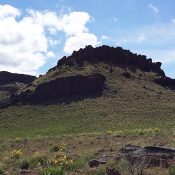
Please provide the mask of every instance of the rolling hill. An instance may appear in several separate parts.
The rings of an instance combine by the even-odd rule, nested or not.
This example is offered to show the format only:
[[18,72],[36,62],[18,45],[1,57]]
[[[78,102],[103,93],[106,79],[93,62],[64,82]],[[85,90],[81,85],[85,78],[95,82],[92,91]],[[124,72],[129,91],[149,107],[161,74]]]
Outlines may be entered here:
[[71,56],[60,59],[55,67],[51,68],[46,74],[39,77],[28,85],[18,90],[16,94],[12,95],[6,102],[7,108],[2,108],[0,114],[1,123],[0,124],[0,137],[34,137],[39,135],[50,136],[88,132],[103,132],[110,129],[119,130],[158,127],[162,128],[166,132],[170,132],[175,124],[174,118],[175,116],[175,90],[174,92],[175,83],[173,79],[167,77],[162,69],[160,62],[154,63],[152,59],[148,59],[143,55],[139,55],[123,49],[119,47],[116,48],[107,46],[103,46],[95,48],[88,46],[84,49],[73,52]]

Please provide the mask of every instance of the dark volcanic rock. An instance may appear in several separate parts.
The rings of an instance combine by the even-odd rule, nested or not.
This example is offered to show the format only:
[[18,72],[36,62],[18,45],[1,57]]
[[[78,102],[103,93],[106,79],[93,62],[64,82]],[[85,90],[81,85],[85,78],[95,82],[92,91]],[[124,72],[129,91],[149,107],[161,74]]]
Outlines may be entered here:
[[117,170],[113,168],[108,168],[107,166],[106,171],[107,175],[121,175],[121,173]]
[[170,87],[175,89],[175,79],[172,79],[168,77],[160,77],[162,78],[155,79],[154,82],[162,86],[165,86]]
[[164,147],[149,146],[148,146],[144,147],[145,148],[141,151],[143,152],[150,153],[162,153],[171,154],[175,154],[175,149],[172,149]]
[[100,165],[105,164],[107,163],[107,159],[103,158],[99,158],[101,159],[93,159],[88,162],[90,163],[88,163],[90,168],[97,167]]
[[142,148],[140,146],[132,145],[128,144],[130,145],[126,145],[120,149],[120,152],[123,153],[131,153],[135,151],[139,150]]
[[103,90],[104,86],[105,78],[103,75],[99,74],[95,74],[93,75],[83,76],[81,75],[73,76],[58,78],[54,80],[41,84],[37,86],[34,93],[30,91],[24,92],[19,95],[13,97],[12,100],[14,102],[40,102],[50,100],[59,99],[65,97],[70,97],[74,95],[78,95],[85,96],[96,94],[101,94]]
[[[90,160],[89,162],[89,166],[90,168],[97,167],[102,163],[98,160],[94,159],[95,160]],[[105,161],[105,163],[106,163],[106,162]]]
[[148,167],[161,166],[165,168],[169,167],[173,161],[173,160],[175,156],[175,149],[173,149],[162,147],[148,146],[143,148],[132,145],[127,145],[120,150],[124,157],[125,155],[127,159],[130,163],[134,164],[140,162],[141,162],[147,166]]
[[20,74],[12,73],[4,71],[3,71],[1,72],[0,73],[0,85],[2,84],[6,84],[16,82],[27,84],[28,84],[35,80],[36,78],[37,77],[28,75]]
[[123,75],[124,77],[130,79],[131,78],[131,74],[128,72],[124,72]]
[[[84,49],[80,49],[79,51],[74,51],[72,55],[67,57],[64,56],[63,58],[58,61],[57,66],[58,67],[64,64],[67,65],[71,66],[77,64],[80,66],[83,66],[84,62],[87,62],[92,64],[100,62],[104,62],[112,66],[113,65],[121,65],[125,67],[129,66],[133,66],[142,70],[143,71],[154,72],[158,74],[159,75],[164,77],[165,75],[164,71],[161,68],[161,63],[159,62],[155,62],[157,63],[152,62],[152,59],[148,59],[145,57],[147,56],[134,54],[128,50],[125,50],[120,47],[115,47],[117,48],[107,46],[103,46],[95,48],[92,47],[92,46],[88,46]],[[57,67],[53,68],[54,69]]]

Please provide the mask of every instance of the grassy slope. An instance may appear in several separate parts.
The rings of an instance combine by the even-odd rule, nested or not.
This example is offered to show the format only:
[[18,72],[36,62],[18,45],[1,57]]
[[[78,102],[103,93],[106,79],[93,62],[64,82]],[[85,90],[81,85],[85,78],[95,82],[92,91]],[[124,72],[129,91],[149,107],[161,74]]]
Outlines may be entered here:
[[[112,73],[110,73],[108,65],[100,64],[95,67],[88,65],[83,69],[79,69],[67,67],[63,67],[60,69],[45,75],[36,80],[33,84],[37,85],[38,84],[49,79],[53,79],[56,77],[79,74],[87,74],[95,72],[102,72],[107,78],[107,87],[102,96],[95,98],[89,98],[78,101],[74,101],[67,103],[49,105],[21,106],[15,106],[0,110],[0,137],[35,137],[39,135],[55,136],[56,135],[81,133],[86,132],[103,132],[110,129],[121,130],[128,129],[156,127],[157,126],[166,130],[171,130],[175,125],[175,94],[172,90],[166,89],[153,83],[154,74],[150,73],[141,73],[138,69],[136,72],[132,72],[132,79],[127,79],[122,76],[123,70],[122,68],[115,67]],[[28,87],[32,89],[33,87]]]

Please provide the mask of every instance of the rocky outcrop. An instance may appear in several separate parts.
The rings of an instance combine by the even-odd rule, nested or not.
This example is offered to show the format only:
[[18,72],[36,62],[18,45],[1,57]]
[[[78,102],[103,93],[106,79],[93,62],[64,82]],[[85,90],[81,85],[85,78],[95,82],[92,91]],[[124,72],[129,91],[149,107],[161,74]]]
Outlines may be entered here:
[[160,77],[162,78],[158,78],[154,80],[154,82],[162,86],[165,86],[175,89],[175,79],[172,79],[168,77]]
[[121,149],[122,157],[125,156],[128,161],[132,164],[134,164],[140,162],[146,166],[147,167],[151,167],[160,166],[165,168],[170,167],[172,163],[175,156],[175,149],[168,148],[164,147],[148,146],[144,147],[145,148],[135,146],[133,145],[127,145]]
[[54,80],[41,84],[37,86],[34,92],[32,92],[29,90],[25,92],[23,92],[19,95],[12,97],[12,101],[16,103],[17,102],[41,102],[51,100],[60,99],[66,97],[71,97],[75,95],[86,96],[87,96],[95,94],[101,94],[103,90],[104,86],[105,78],[103,75],[99,74],[95,74],[93,75],[83,76],[81,75],[73,76],[58,78]]
[[[158,74],[159,75],[164,77],[165,75],[164,71],[161,68],[161,63],[159,62],[152,62],[152,59],[147,59],[146,56],[142,55],[138,55],[133,53],[128,50],[125,50],[120,47],[115,47],[117,48],[107,46],[103,46],[95,48],[92,47],[92,46],[88,46],[84,49],[80,49],[79,51],[74,51],[72,55],[67,57],[65,56],[61,59],[58,61],[57,66],[58,67],[62,65],[67,65],[72,66],[78,64],[79,66],[83,66],[85,62],[91,63],[92,64],[100,62],[104,62],[112,66],[115,65],[121,65],[125,67],[129,66],[133,66],[142,70],[143,71],[154,72]],[[50,70],[56,69],[56,67]]]
[[155,166],[161,167],[159,166],[166,168],[171,166],[173,162],[175,155],[175,149],[168,148],[164,147],[149,146],[143,147],[132,145],[126,145],[117,152],[104,153],[104,152],[99,154],[97,158],[89,161],[89,167],[91,167],[91,168],[100,166],[101,164],[105,164],[110,161],[113,160],[114,160],[117,162],[123,159],[127,160],[131,165],[132,166],[141,164],[145,166],[145,168],[152,167],[157,167]]
[[28,84],[35,80],[37,78],[34,76],[27,75],[21,74],[11,73],[9,72],[4,71],[0,72],[0,85],[5,84],[17,82],[21,83]]

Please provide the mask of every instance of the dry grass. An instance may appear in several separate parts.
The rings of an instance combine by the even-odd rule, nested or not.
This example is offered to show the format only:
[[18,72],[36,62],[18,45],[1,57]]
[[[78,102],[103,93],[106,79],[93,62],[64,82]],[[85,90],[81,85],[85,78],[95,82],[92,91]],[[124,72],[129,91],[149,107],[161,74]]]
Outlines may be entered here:
[[[134,144],[143,146],[148,145],[165,146],[174,146],[175,142],[172,136],[166,137],[156,135],[156,136],[151,135],[143,136],[127,136],[118,137],[110,135],[98,134],[99,135],[90,134],[92,135],[84,134],[74,136],[68,136],[53,138],[24,139],[9,140],[9,141],[5,140],[1,142],[0,148],[1,157],[0,162],[5,168],[6,171],[10,172],[10,174],[16,175],[20,172],[19,163],[18,165],[19,160],[14,161],[14,160],[10,161],[10,153],[15,149],[23,149],[23,154],[21,159],[25,159],[34,157],[34,155],[45,155],[49,159],[58,153],[58,152],[51,151],[51,148],[56,145],[60,145],[64,144],[65,148],[63,152],[74,160],[76,160],[80,163],[76,165],[77,167],[71,174],[83,175],[88,175],[92,173],[97,174],[101,172],[104,172],[105,166],[101,166],[97,168],[93,169],[88,167],[88,161],[93,158],[97,157],[97,154],[101,153],[102,154],[111,153],[111,151],[114,153],[118,152],[120,148],[127,144]],[[156,168],[153,169],[149,169],[145,171],[147,175],[149,174],[153,175],[159,174],[160,171],[162,175],[166,173],[168,169]],[[123,173],[127,175],[127,171]]]

